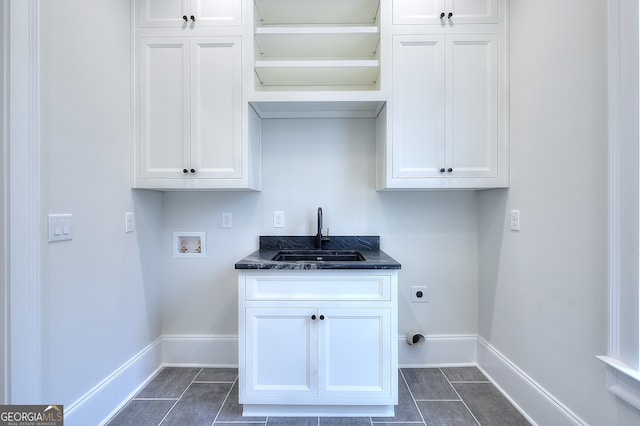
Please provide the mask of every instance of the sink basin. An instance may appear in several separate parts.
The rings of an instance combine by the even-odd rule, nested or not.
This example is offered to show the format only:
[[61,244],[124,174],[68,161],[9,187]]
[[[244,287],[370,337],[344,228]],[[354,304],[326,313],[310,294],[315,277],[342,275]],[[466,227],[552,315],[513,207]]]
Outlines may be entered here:
[[343,262],[364,261],[365,259],[363,255],[358,251],[352,250],[282,250],[275,255],[271,260],[275,261],[302,262]]

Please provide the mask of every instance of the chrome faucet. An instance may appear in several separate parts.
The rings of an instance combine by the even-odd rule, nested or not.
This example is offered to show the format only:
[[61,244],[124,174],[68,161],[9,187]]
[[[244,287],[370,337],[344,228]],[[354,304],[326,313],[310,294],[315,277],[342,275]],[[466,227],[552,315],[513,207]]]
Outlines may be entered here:
[[317,233],[316,238],[317,242],[316,247],[319,250],[323,249],[322,248],[322,234],[323,216],[323,212],[321,207],[318,207],[317,214]]

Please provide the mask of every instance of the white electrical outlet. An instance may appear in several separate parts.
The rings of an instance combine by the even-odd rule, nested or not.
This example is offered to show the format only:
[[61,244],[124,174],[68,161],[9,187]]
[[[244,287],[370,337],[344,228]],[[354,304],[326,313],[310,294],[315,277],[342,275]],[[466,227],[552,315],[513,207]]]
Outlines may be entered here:
[[520,231],[520,211],[518,210],[511,210],[510,215],[510,230],[513,231]]
[[284,212],[282,211],[274,211],[273,214],[273,227],[276,228],[284,228]]
[[427,291],[427,286],[412,286],[411,288],[412,292],[411,297],[412,303],[426,303],[428,302]]
[[131,233],[135,231],[135,214],[131,212],[126,212],[125,215],[125,232],[127,233]]
[[221,227],[224,229],[231,229],[232,227],[232,213],[230,212],[222,212]]

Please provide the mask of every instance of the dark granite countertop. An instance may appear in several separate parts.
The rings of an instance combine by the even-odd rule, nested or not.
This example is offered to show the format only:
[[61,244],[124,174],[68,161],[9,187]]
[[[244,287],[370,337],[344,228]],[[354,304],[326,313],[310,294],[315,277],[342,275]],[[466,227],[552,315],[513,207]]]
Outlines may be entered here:
[[355,250],[361,252],[365,260],[359,261],[276,261],[272,260],[277,253],[282,250],[311,250],[316,249],[316,238],[312,236],[260,236],[260,248],[235,264],[235,269],[284,269],[295,270],[318,269],[401,269],[401,264],[380,249],[380,236],[331,236],[328,240],[323,241],[322,250]]

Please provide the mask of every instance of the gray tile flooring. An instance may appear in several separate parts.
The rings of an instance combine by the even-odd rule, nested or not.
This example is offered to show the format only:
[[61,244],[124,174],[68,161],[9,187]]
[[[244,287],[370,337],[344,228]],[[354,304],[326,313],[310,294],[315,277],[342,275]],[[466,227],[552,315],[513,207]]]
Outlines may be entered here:
[[157,426],[162,425],[197,426],[201,425],[254,426],[433,426],[511,426],[530,425],[527,421],[476,367],[399,369],[399,403],[395,410],[395,417],[375,418],[323,418],[311,417],[269,418],[242,417],[242,407],[238,402],[237,369],[213,368],[188,368],[166,367],[110,420],[108,426]]

